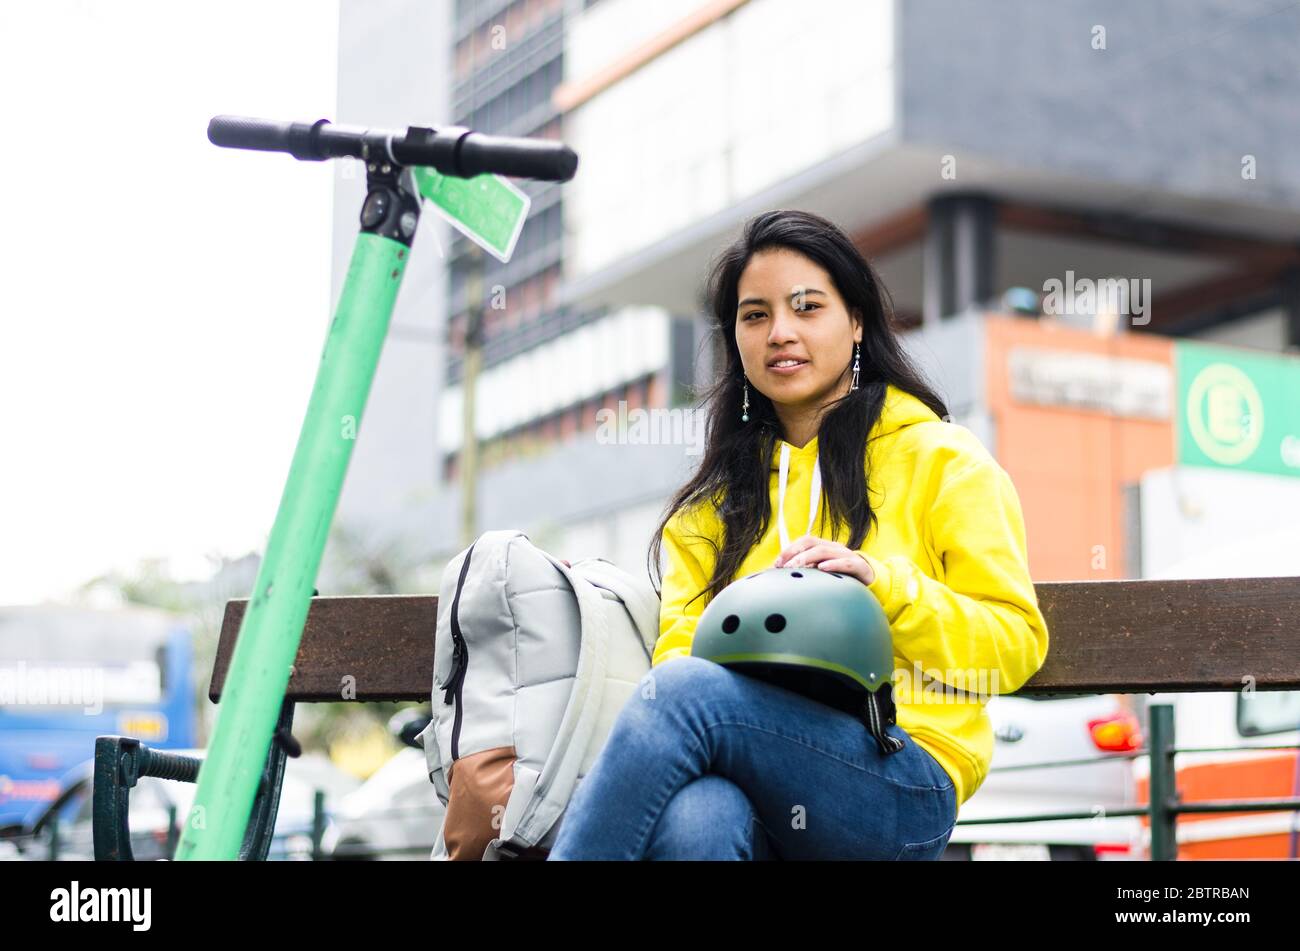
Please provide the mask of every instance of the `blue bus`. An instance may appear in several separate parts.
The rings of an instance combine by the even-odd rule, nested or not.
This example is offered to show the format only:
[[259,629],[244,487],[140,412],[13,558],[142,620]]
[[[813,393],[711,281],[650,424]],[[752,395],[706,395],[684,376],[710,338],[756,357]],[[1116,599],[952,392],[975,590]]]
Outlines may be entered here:
[[64,776],[93,757],[95,736],[110,734],[133,736],[162,749],[197,747],[197,713],[192,681],[192,628],[172,614],[142,607],[99,609],[52,605],[0,607],[0,835],[25,831],[60,793]]

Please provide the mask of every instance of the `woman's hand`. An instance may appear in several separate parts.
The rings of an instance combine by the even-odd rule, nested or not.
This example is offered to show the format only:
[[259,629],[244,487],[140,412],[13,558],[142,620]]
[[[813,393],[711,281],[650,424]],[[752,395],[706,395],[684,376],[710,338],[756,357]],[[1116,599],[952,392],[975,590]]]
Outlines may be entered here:
[[811,566],[826,571],[833,571],[855,577],[863,584],[869,586],[875,579],[875,574],[870,564],[860,553],[841,544],[811,535],[806,535],[790,543],[779,555],[773,567],[792,567]]

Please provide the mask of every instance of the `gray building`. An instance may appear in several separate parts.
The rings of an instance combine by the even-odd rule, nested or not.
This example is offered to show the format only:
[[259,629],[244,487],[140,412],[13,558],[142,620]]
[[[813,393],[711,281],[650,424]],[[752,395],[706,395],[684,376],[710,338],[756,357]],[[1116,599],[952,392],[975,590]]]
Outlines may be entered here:
[[[1050,282],[1078,277],[1148,281],[1149,320],[1122,319],[1112,332],[1191,336],[1276,351],[1300,347],[1300,170],[1290,159],[1300,146],[1300,77],[1292,67],[1300,35],[1300,9],[1211,2],[1007,2],[976,7],[933,0],[734,0],[730,3],[550,0],[452,3],[447,36],[404,26],[413,50],[427,34],[428,88],[446,88],[447,108],[431,116],[493,133],[561,138],[581,155],[578,176],[565,185],[520,182],[533,201],[529,219],[508,265],[486,258],[485,292],[503,305],[489,308],[477,435],[483,447],[477,528],[519,527],[561,558],[599,555],[640,571],[660,508],[696,461],[682,440],[633,445],[602,442],[596,414],[601,408],[684,408],[711,371],[700,293],[710,258],[759,211],[792,206],[824,214],[850,233],[883,274],[909,347],[928,365],[946,353],[939,383],[959,419],[990,439],[962,352],[968,329],[945,325],[983,310],[1002,310],[1005,291],[1024,287],[1040,303]],[[405,323],[429,336],[401,342],[409,358],[383,367],[357,454],[347,493],[389,505],[428,547],[432,566],[459,549],[460,340],[463,336],[467,241],[454,232],[445,243],[446,291],[409,272],[400,305],[427,300]],[[432,497],[382,494],[394,467],[426,481]],[[367,116],[412,122],[412,111],[391,96]],[[383,385],[391,388],[391,418],[381,424]],[[448,347],[434,357],[445,326]]]

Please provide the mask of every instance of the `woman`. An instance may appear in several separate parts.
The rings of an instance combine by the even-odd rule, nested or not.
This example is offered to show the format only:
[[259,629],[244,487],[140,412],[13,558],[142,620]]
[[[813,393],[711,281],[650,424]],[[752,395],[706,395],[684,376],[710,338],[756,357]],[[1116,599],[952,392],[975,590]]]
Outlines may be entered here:
[[[939,859],[961,806],[987,776],[993,743],[986,696],[1017,689],[1042,665],[1049,639],[1028,571],[1022,512],[1009,476],[967,429],[948,422],[947,407],[911,366],[891,326],[892,305],[874,270],[839,227],[811,213],[776,210],[756,217],[713,267],[708,295],[726,362],[707,398],[710,433],[698,473],[673,497],[650,551],[657,569],[661,542],[668,558],[661,596],[661,624],[650,671],[621,711],[597,760],[576,789],[557,833],[550,859]],[[851,575],[876,595],[889,621],[894,645],[896,722],[886,729],[903,747],[884,754],[855,715],[691,655],[691,640],[705,602],[736,578],[774,567],[811,567]]]

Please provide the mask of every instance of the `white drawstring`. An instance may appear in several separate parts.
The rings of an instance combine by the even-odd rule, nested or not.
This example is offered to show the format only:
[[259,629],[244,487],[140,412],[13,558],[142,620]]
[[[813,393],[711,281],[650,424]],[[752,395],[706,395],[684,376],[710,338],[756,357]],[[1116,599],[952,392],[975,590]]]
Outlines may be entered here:
[[[779,468],[778,501],[778,525],[780,542],[782,551],[789,547],[790,542],[784,516],[784,500],[788,477],[790,445],[782,440]],[[810,534],[815,523],[818,508],[820,503],[821,481],[818,452],[814,464],[810,486],[809,515],[808,527],[805,534]]]

